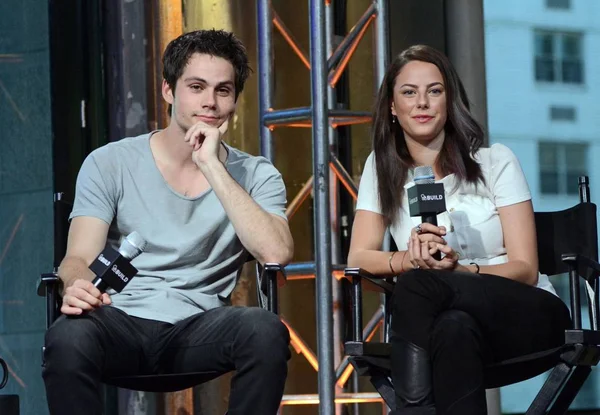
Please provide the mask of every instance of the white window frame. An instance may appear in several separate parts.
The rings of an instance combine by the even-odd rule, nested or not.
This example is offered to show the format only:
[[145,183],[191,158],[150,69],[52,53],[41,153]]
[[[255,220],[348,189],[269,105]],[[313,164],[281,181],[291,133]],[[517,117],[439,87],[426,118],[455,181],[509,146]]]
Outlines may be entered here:
[[[583,52],[583,34],[578,32],[569,32],[539,29],[534,30],[534,77],[536,82],[555,83],[559,83],[573,85],[581,85],[585,83],[584,59]],[[580,67],[580,81],[565,81],[564,76],[563,66],[564,62],[579,63]],[[551,60],[554,73],[554,80],[538,79],[538,67],[540,60]],[[563,44],[566,37],[573,37],[577,39],[579,48],[579,56],[574,57],[570,56],[564,56]],[[537,45],[539,36],[551,36],[552,40],[552,56],[539,54]]]

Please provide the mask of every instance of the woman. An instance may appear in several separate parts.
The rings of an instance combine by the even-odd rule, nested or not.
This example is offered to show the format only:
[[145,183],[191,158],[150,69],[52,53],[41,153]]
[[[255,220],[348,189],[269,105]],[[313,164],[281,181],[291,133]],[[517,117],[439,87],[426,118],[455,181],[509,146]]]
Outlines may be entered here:
[[[373,127],[373,151],[367,159],[361,181],[348,262],[350,266],[363,268],[376,275],[397,275],[392,316],[392,379],[396,393],[397,407],[401,414],[486,414],[484,368],[487,364],[562,345],[565,329],[571,325],[568,309],[556,295],[547,277],[538,273],[535,225],[530,193],[518,160],[508,148],[498,143],[482,149],[483,131],[470,114],[466,93],[458,76],[446,57],[432,47],[416,45],[402,52],[389,67],[378,94]],[[438,227],[409,216],[406,188],[412,186],[412,171],[417,166],[432,166],[436,181],[444,184],[447,211],[437,216]],[[383,237],[387,226],[398,247],[398,252],[381,252]],[[442,260],[433,259],[435,252],[441,252]]]

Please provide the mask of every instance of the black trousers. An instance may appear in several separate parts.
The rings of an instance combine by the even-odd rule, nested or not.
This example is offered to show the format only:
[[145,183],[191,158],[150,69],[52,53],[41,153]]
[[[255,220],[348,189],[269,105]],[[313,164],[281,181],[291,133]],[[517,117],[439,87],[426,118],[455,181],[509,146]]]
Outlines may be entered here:
[[560,346],[564,343],[564,332],[571,324],[569,310],[559,298],[548,292],[500,276],[419,269],[407,272],[399,276],[395,287],[392,316],[392,382],[400,382],[400,376],[410,376],[410,368],[403,367],[406,360],[399,356],[394,344],[402,341],[409,342],[426,351],[431,361],[433,392],[437,414],[479,415],[487,413],[484,383],[484,367],[488,364]]
[[287,362],[290,357],[289,344],[289,332],[276,315],[260,308],[242,307],[222,307],[192,316],[175,324],[133,317],[112,306],[104,306],[87,314],[75,317],[61,316],[46,333],[43,375],[50,413],[58,415],[102,414],[100,382],[109,377],[144,375],[158,373],[215,372],[215,376],[236,370],[232,381],[228,415],[257,414],[263,415],[276,414],[282,397],[287,371]]

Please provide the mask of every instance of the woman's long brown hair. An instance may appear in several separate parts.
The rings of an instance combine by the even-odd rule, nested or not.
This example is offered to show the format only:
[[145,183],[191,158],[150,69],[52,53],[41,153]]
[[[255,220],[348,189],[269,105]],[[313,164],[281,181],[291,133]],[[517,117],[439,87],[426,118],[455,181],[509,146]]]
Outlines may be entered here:
[[453,173],[459,181],[476,183],[484,180],[480,166],[472,157],[482,145],[484,136],[483,130],[470,113],[467,95],[457,73],[446,56],[432,47],[424,45],[415,45],[405,50],[390,64],[378,93],[373,120],[372,135],[378,184],[379,199],[383,215],[388,225],[395,221],[402,203],[405,185],[409,169],[414,166],[414,162],[408,150],[400,123],[394,123],[390,108],[393,101],[393,92],[396,77],[407,63],[413,61],[421,61],[431,63],[437,66],[441,73],[444,81],[448,114],[445,126],[445,139],[436,163],[441,173],[445,176]]

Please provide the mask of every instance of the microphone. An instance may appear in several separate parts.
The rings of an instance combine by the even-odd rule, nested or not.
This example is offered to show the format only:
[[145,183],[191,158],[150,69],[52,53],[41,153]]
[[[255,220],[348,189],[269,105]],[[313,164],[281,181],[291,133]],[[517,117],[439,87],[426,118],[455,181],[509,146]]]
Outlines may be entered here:
[[[409,211],[411,217],[415,217],[420,216],[422,223],[429,223],[437,226],[437,214],[446,211],[444,185],[441,183],[435,183],[433,170],[431,166],[420,166],[415,168],[414,175],[414,185],[407,190],[407,194],[409,202]],[[432,256],[437,260],[441,260],[441,253],[438,251]]]
[[97,276],[92,282],[101,292],[105,292],[107,288],[111,288],[120,293],[132,278],[136,275],[138,271],[130,262],[144,251],[147,243],[138,233],[134,231],[125,238],[117,251],[110,247],[106,247],[88,268]]

